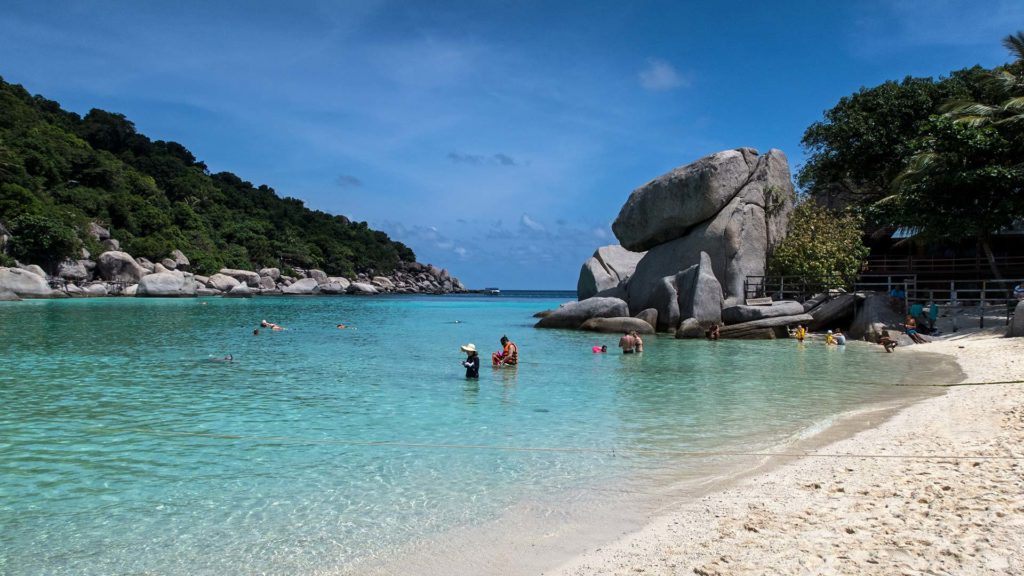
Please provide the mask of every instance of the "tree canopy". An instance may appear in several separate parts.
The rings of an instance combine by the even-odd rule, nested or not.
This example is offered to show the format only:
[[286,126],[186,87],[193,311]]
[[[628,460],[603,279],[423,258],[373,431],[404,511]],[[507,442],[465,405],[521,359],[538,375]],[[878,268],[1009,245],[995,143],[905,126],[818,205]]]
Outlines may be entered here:
[[[183,250],[198,272],[214,272],[224,266],[252,269],[267,266],[320,267],[330,274],[351,275],[359,271],[391,272],[401,261],[414,261],[415,255],[409,248],[361,222],[307,208],[301,200],[279,196],[271,187],[254,185],[229,172],[213,173],[180,143],[152,140],[136,131],[134,124],[121,114],[95,109],[82,117],[0,78],[0,221],[12,231],[14,255],[29,259],[60,258],[83,243],[94,254],[102,248],[85,231],[92,220],[106,226],[129,253],[159,261],[175,249]],[[17,233],[30,225],[48,229],[46,237]]]
[[852,213],[838,213],[821,206],[812,201],[805,200],[795,208],[789,222],[787,235],[774,250],[768,261],[768,274],[783,276],[796,276],[818,289],[828,289],[849,286],[863,268],[869,250],[862,242],[862,217]]

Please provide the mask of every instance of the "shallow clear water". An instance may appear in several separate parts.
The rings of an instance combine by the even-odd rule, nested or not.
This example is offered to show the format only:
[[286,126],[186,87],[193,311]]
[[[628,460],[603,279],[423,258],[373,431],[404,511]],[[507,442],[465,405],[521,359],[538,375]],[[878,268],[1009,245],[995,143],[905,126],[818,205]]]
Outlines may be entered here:
[[[611,483],[649,471],[686,468],[676,451],[765,448],[840,412],[909,393],[879,382],[911,372],[911,355],[887,354],[866,345],[838,349],[792,342],[679,341],[666,337],[647,337],[644,355],[591,354],[590,346],[605,342],[614,352],[617,336],[533,329],[531,314],[568,298],[464,296],[443,297],[195,299],[173,300],[111,299],[24,302],[0,305],[0,574],[307,574],[327,572],[421,538],[495,518],[518,502],[548,497],[568,488]],[[492,370],[487,364],[503,333],[518,343],[523,363],[516,369]],[[479,381],[465,381],[460,344],[476,342],[484,360]],[[287,331],[252,336],[252,329],[264,318],[287,326]],[[234,363],[210,361],[231,353]]]

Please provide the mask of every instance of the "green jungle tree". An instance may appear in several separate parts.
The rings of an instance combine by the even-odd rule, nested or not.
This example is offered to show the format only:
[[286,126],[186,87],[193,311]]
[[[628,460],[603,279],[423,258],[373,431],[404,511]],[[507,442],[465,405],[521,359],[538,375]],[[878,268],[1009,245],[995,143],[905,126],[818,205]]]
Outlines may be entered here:
[[768,261],[768,271],[769,275],[794,276],[816,289],[828,289],[850,286],[863,267],[869,250],[862,242],[863,217],[852,213],[838,213],[821,206],[810,199],[806,199],[794,209],[789,222],[787,235],[774,250]]

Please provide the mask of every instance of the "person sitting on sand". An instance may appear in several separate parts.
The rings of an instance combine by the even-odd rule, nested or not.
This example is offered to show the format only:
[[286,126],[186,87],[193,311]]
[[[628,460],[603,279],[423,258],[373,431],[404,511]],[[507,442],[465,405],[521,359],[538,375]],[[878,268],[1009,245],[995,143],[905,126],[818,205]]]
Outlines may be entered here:
[[596,345],[592,347],[592,353],[607,353],[607,345]]
[[907,315],[905,323],[902,325],[905,327],[906,333],[915,343],[922,344],[928,342],[917,332],[917,323],[913,316]]
[[260,326],[264,328],[269,328],[273,331],[279,331],[284,330],[284,328],[274,323],[271,323],[264,319],[261,322]]
[[637,331],[633,330],[630,334],[632,336],[634,343],[634,353],[643,353],[643,341]]
[[895,340],[891,338],[887,330],[883,329],[880,336],[878,343],[883,346],[887,353],[891,353],[898,344]]
[[516,344],[503,335],[500,340],[503,347],[501,351],[492,354],[492,365],[496,367],[505,366],[516,366],[518,362],[518,349]]
[[826,334],[825,340],[825,344],[828,345],[835,345],[836,341],[833,335],[833,331],[832,330],[828,330]]
[[479,376],[480,360],[477,349],[473,343],[466,344],[468,345],[461,346],[461,350],[467,354],[467,359],[461,363],[466,369],[466,378],[478,378]]
[[620,339],[618,345],[622,350],[622,354],[630,354],[634,353],[635,345],[635,341],[633,337],[630,332],[626,331]]

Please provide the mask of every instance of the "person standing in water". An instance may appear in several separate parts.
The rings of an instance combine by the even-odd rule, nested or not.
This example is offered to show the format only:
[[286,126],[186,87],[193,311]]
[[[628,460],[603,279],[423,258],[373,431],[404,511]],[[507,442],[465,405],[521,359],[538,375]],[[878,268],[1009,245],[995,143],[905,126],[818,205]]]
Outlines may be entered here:
[[466,378],[478,378],[479,376],[480,360],[477,349],[473,343],[466,344],[468,345],[461,346],[461,350],[467,354],[467,359],[461,363],[466,369]]
[[620,339],[618,346],[622,349],[622,354],[633,354],[635,346],[635,341],[632,335],[627,331]]
[[518,349],[516,344],[503,335],[500,340],[503,348],[501,351],[492,354],[492,365],[496,367],[505,366],[515,366],[518,362]]
[[634,353],[643,353],[643,340],[635,329],[630,334],[633,339],[634,343]]

